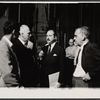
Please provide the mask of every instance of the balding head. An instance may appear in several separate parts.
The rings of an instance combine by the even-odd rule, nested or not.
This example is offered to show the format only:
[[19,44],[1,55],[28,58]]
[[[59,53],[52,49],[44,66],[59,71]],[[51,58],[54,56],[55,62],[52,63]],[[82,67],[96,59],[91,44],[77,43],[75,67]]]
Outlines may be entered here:
[[21,25],[20,28],[19,33],[20,33],[19,37],[22,41],[27,42],[30,38],[31,34],[29,33],[31,33],[29,27],[26,25]]
[[22,33],[26,33],[25,32],[29,33],[30,31],[29,27],[26,25],[21,25],[20,27],[20,31],[18,32]]

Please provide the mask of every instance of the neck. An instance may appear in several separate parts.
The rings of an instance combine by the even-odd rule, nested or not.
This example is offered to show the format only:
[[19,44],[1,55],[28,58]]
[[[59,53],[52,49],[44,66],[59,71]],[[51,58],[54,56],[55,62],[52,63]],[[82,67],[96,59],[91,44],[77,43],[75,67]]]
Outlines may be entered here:
[[54,43],[55,42],[57,41],[55,40],[54,40],[49,43],[50,45]]
[[10,35],[5,35],[6,38],[10,40],[11,40],[12,34],[8,34]]
[[83,41],[82,42],[81,46],[88,42],[90,40],[86,39]]

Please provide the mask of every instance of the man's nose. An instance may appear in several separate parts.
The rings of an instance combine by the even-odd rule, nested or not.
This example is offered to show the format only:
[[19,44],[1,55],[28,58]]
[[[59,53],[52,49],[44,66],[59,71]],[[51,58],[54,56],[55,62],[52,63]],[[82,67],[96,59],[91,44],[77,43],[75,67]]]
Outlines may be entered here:
[[75,42],[75,37],[73,39]]
[[47,41],[49,38],[50,37],[46,37]]

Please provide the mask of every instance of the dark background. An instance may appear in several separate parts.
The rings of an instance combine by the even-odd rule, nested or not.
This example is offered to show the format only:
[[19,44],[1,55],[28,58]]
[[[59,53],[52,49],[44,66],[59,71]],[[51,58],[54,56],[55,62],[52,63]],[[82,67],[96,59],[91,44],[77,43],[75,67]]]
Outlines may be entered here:
[[45,43],[45,34],[48,28],[53,28],[58,35],[58,43],[64,48],[68,46],[68,40],[71,38],[73,38],[73,36],[75,29],[81,26],[88,26],[90,29],[91,34],[89,38],[91,42],[95,42],[96,43],[100,46],[100,3],[62,3],[32,3],[28,2],[30,3],[0,3],[0,21],[1,25],[0,32],[0,36],[1,38],[3,34],[2,29],[4,22],[8,19],[13,19],[20,23],[27,23],[30,27],[34,35],[34,41],[36,41],[38,45],[44,45]]

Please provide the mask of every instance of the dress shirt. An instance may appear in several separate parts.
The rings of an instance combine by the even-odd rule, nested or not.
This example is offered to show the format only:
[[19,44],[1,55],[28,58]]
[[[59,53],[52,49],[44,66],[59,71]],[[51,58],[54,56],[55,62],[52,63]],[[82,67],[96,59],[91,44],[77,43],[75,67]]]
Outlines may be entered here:
[[71,58],[69,59],[74,59],[77,48],[74,44],[73,46],[70,46],[65,49],[66,55],[66,57]]
[[81,49],[78,57],[78,62],[76,66],[76,68],[73,74],[74,77],[82,77],[86,74],[82,67],[82,61],[81,63],[82,57],[82,52],[85,45],[86,45],[89,40],[87,39],[86,39],[83,44],[80,48]]
[[77,46],[77,49],[75,55],[74,61],[74,65],[76,65],[77,55],[78,57],[79,50],[81,50],[79,46]]
[[50,52],[51,52],[56,43],[57,42],[55,42],[51,44],[51,48]]
[[[55,42],[51,44],[51,47],[50,52],[51,52],[56,43],[57,42]],[[48,44],[44,45],[46,46],[50,45]]]

